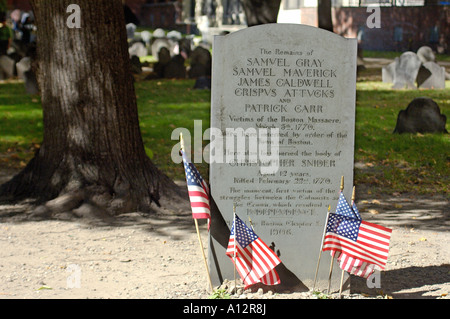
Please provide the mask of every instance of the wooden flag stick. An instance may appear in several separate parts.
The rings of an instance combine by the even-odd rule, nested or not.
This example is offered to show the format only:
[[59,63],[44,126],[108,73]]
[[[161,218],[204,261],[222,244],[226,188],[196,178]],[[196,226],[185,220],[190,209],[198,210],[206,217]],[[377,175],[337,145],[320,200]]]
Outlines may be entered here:
[[[340,285],[339,296],[339,298],[341,298],[343,287],[343,282],[345,270],[342,270]],[[351,200],[353,205],[353,203],[355,199],[355,187],[353,187],[352,196]]]
[[[212,292],[214,291],[213,286],[210,275],[207,262],[200,233],[197,219],[194,218],[195,225],[198,238],[201,251],[203,258],[203,259],[209,282],[210,288]],[[181,132],[180,134],[180,144],[181,148],[183,151],[184,153],[184,140]]]
[[343,286],[343,282],[344,276],[345,271],[343,269],[341,275],[340,287],[339,294],[339,298],[341,298]]
[[327,215],[323,232],[322,240],[319,252],[319,255],[316,269],[314,281],[313,286],[313,290],[314,292],[315,288],[318,272],[319,267],[321,258],[322,250],[326,232],[326,229],[330,212],[331,207],[329,204]]
[[[330,292],[331,283],[332,271],[334,259],[334,253],[330,262],[330,266],[328,282],[328,292],[330,295],[331,291]],[[342,176],[341,179],[340,188],[340,192],[342,192],[344,188],[344,176]]]
[[330,264],[329,274],[328,283],[328,294],[331,294],[330,288],[331,286],[331,281],[333,266],[334,256],[333,254]]
[[197,233],[201,251],[202,253],[205,266],[211,290],[212,291],[214,291],[213,285],[211,279],[208,268],[208,266],[204,250],[203,245],[200,234],[199,230],[198,223],[197,219],[194,219]]
[[234,231],[234,275],[235,289],[235,293],[237,293],[237,287],[236,270],[236,255],[237,251],[236,242],[236,222],[235,224],[236,218],[236,204],[233,204],[233,223],[235,228]]

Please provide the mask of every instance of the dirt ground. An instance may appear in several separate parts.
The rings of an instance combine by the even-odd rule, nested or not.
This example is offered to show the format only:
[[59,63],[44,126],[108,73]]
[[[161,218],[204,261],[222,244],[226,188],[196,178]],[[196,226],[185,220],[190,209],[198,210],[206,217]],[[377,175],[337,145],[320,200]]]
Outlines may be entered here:
[[[155,215],[145,216],[136,212],[122,215],[112,221],[88,216],[77,218],[63,212],[50,220],[30,211],[27,203],[0,206],[0,299],[107,299],[205,299],[211,296],[200,248],[188,201],[175,203],[163,203],[165,208],[157,209]],[[357,204],[364,219],[389,227],[393,230],[387,267],[381,274],[380,288],[368,289],[365,281],[352,276],[352,291],[343,298],[415,298],[450,299],[450,251],[449,247],[450,213],[448,197],[438,196],[423,198],[402,194],[381,198],[375,194],[369,195],[360,187]],[[256,291],[231,296],[242,299],[305,299],[318,297],[310,292],[296,293],[276,293]],[[200,228],[205,250],[207,250],[207,224],[200,222]],[[0,184],[10,176],[4,172],[0,174]],[[336,290],[327,298],[338,298]]]

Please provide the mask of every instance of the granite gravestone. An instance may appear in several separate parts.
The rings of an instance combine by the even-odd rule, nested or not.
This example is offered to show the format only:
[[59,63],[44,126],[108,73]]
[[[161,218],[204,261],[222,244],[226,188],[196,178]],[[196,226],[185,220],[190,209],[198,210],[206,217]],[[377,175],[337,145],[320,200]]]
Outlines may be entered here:
[[393,62],[383,67],[382,68],[382,82],[385,83],[393,83],[395,71],[395,66],[396,62]]
[[393,82],[393,89],[405,89],[403,88],[412,89],[417,89],[415,82],[420,68],[422,63],[415,52],[407,51],[400,56],[395,59],[395,70]]
[[[230,234],[234,204],[238,216],[245,221],[252,220],[255,231],[279,256],[283,263],[276,268],[282,283],[271,288],[304,291],[312,288],[328,207],[335,212],[342,175],[346,181],[344,192],[347,198],[351,198],[353,171],[357,44],[356,39],[346,39],[328,31],[304,25],[267,24],[246,29],[227,35],[214,37],[213,53],[210,168],[210,178],[212,202],[212,220],[209,240],[209,267],[214,284],[218,285],[225,279],[234,279],[233,264],[225,254]],[[330,253],[322,253],[316,289],[326,289],[330,264]],[[338,289],[341,273],[335,262],[332,289]]]

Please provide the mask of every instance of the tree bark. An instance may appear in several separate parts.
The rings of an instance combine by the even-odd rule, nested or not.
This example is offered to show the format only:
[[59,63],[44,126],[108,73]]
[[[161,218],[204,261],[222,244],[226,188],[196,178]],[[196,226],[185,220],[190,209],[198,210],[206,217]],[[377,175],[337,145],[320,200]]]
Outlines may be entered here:
[[[130,68],[123,9],[121,0],[30,0],[37,23],[38,80],[42,99],[44,129],[43,142],[40,149],[22,172],[0,188],[0,195],[18,198],[36,198],[40,203],[60,198],[71,198],[62,202],[71,204],[56,209],[69,210],[85,204],[104,208],[115,213],[133,210],[149,211],[151,202],[158,203],[162,186],[172,183],[154,165],[146,155],[140,131],[134,87]],[[81,10],[81,28],[69,28],[66,22],[70,14],[65,11],[70,4],[78,4]]]
[[318,27],[329,31],[332,32],[334,31],[333,27],[332,16],[332,5],[331,0],[318,0]]
[[276,23],[280,6],[281,0],[241,0],[242,5],[247,19],[247,24],[249,27],[263,24],[272,23]]

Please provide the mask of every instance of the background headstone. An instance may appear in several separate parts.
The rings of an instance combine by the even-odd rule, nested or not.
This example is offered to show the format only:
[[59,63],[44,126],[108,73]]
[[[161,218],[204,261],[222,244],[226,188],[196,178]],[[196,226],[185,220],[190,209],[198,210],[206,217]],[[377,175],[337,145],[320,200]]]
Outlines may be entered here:
[[127,35],[127,39],[133,39],[135,34],[135,32],[137,28],[137,26],[136,25],[132,23],[128,23],[126,26]]
[[6,55],[2,55],[1,57],[0,55],[0,75],[4,74],[3,75],[3,77],[6,79],[10,78],[14,76],[15,66],[15,62],[13,59]]
[[445,80],[446,72],[445,68],[441,66],[434,62],[424,62],[420,68],[417,77],[417,84],[419,88],[430,89],[445,89]]
[[160,38],[156,38],[158,39],[153,39],[151,46],[151,54],[155,57],[157,57],[159,53],[162,48],[166,48],[170,55],[170,48],[171,46],[168,40],[166,39]]
[[416,89],[416,78],[422,63],[415,52],[407,51],[400,56],[395,59],[395,65],[394,82],[393,89],[403,89],[405,88],[410,89]]
[[435,55],[433,51],[430,47],[426,46],[423,46],[417,50],[417,55],[421,61],[421,62],[425,63],[426,62],[435,62]]
[[395,61],[383,67],[382,70],[382,82],[387,83],[394,83],[395,69],[396,62]]
[[192,52],[190,56],[190,69],[188,74],[190,78],[195,78],[211,76],[212,60],[211,53],[206,49],[202,47],[196,47]]
[[144,57],[148,55],[148,51],[144,43],[140,42],[134,42],[128,49],[130,57],[135,56],[140,57]]
[[393,133],[448,133],[445,127],[446,123],[446,116],[440,112],[440,109],[436,102],[429,98],[425,97],[419,97],[411,101],[406,110],[401,110],[398,115],[397,123]]
[[[224,36],[215,37],[213,50],[211,129],[224,135],[228,129],[256,130],[259,134],[270,128],[278,129],[279,134],[267,138],[279,138],[279,158],[269,163],[262,158],[271,150],[258,147],[258,162],[248,161],[251,150],[246,150],[246,161],[218,161],[215,154],[220,144],[220,140],[211,135],[210,181],[212,198],[212,218],[209,251],[209,265],[214,283],[219,284],[223,279],[233,279],[233,264],[225,254],[229,236],[233,213],[233,204],[237,205],[236,212],[242,220],[252,219],[255,231],[279,256],[283,263],[276,268],[281,278],[281,285],[270,287],[274,289],[307,290],[312,288],[328,206],[334,211],[337,204],[341,176],[345,176],[346,183],[344,191],[347,198],[351,198],[353,171],[357,44],[356,39],[348,39],[324,30],[304,25],[268,24],[249,28]],[[323,252],[316,289],[326,289],[331,258],[329,252]],[[332,290],[339,289],[341,271],[335,262]],[[278,170],[270,175],[262,170],[269,164],[278,164]],[[225,153],[233,156],[237,153],[225,142]]]

